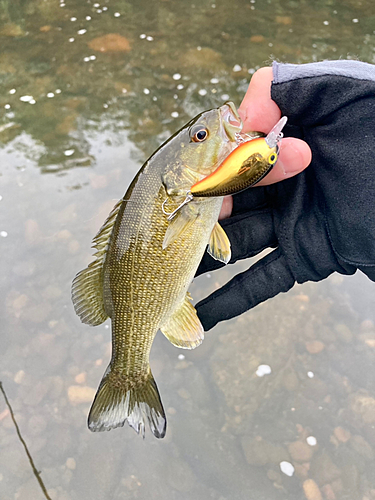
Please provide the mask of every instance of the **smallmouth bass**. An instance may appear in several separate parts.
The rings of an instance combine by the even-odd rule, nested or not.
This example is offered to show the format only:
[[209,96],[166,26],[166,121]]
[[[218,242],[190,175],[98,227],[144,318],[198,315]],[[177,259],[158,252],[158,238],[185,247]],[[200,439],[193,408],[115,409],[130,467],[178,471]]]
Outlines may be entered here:
[[[209,110],[197,116],[169,139],[148,159],[139,171],[122,199],[118,202],[93,241],[96,259],[75,277],[72,287],[72,298],[75,309],[82,322],[93,326],[101,324],[110,316],[112,325],[112,358],[100,384],[88,417],[88,425],[91,431],[101,431],[123,426],[126,421],[136,432],[144,434],[147,421],[153,434],[159,438],[165,437],[166,419],[158,390],[149,365],[149,355],[154,337],[159,329],[177,347],[192,349],[199,345],[204,337],[203,328],[192,305],[188,290],[207,245],[209,253],[215,258],[225,262],[230,261],[230,243],[218,220],[223,198],[196,198],[182,207],[183,200],[193,184],[211,174],[236,146],[236,135],[241,131],[242,123],[233,104],[228,103],[217,109]],[[177,210],[176,215],[170,221],[167,214]]]

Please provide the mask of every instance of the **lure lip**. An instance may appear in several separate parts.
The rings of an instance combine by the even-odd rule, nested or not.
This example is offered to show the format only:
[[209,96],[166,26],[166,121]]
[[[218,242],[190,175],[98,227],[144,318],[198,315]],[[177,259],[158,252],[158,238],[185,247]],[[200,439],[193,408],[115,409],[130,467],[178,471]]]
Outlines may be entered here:
[[276,124],[271,130],[266,137],[265,140],[268,146],[271,148],[275,147],[282,138],[283,136],[282,130],[287,122],[287,117],[283,116]]

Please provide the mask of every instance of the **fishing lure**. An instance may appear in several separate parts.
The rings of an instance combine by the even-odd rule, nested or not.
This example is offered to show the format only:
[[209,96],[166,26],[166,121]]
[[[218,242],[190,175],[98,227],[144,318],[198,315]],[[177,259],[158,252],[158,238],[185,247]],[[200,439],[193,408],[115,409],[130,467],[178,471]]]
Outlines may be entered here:
[[230,195],[244,190],[258,182],[267,175],[276,163],[278,158],[279,148],[279,143],[283,137],[282,130],[287,121],[287,117],[282,117],[266,137],[262,137],[246,139],[246,135],[242,134],[238,134],[238,140],[239,144],[227,157],[213,173],[193,185],[187,195],[187,199],[191,197],[213,197]]

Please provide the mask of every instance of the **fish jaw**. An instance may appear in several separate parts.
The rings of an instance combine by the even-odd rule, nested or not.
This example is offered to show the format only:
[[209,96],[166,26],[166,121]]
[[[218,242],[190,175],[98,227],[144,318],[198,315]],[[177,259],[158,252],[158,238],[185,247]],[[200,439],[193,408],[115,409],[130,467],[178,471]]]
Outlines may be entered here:
[[236,142],[237,134],[240,134],[243,126],[243,124],[235,106],[232,102],[228,102],[219,108],[222,127],[222,129],[225,134],[230,142],[233,142],[233,147],[236,147],[237,143]]

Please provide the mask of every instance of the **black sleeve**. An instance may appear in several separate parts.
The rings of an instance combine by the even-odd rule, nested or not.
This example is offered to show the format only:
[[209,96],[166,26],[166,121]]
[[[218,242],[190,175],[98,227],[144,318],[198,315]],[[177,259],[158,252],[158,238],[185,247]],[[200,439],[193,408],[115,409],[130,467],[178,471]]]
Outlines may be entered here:
[[366,65],[368,72],[363,79],[335,74],[322,74],[299,77],[294,73],[288,81],[285,72],[282,78],[274,80],[271,90],[271,97],[279,107],[283,115],[288,116],[288,124],[284,135],[298,137],[306,141],[312,149],[312,162],[309,169],[313,169],[314,185],[314,193],[320,205],[319,211],[324,214],[330,241],[337,258],[344,263],[355,266],[367,274],[371,279],[375,280],[375,89],[375,66]]

